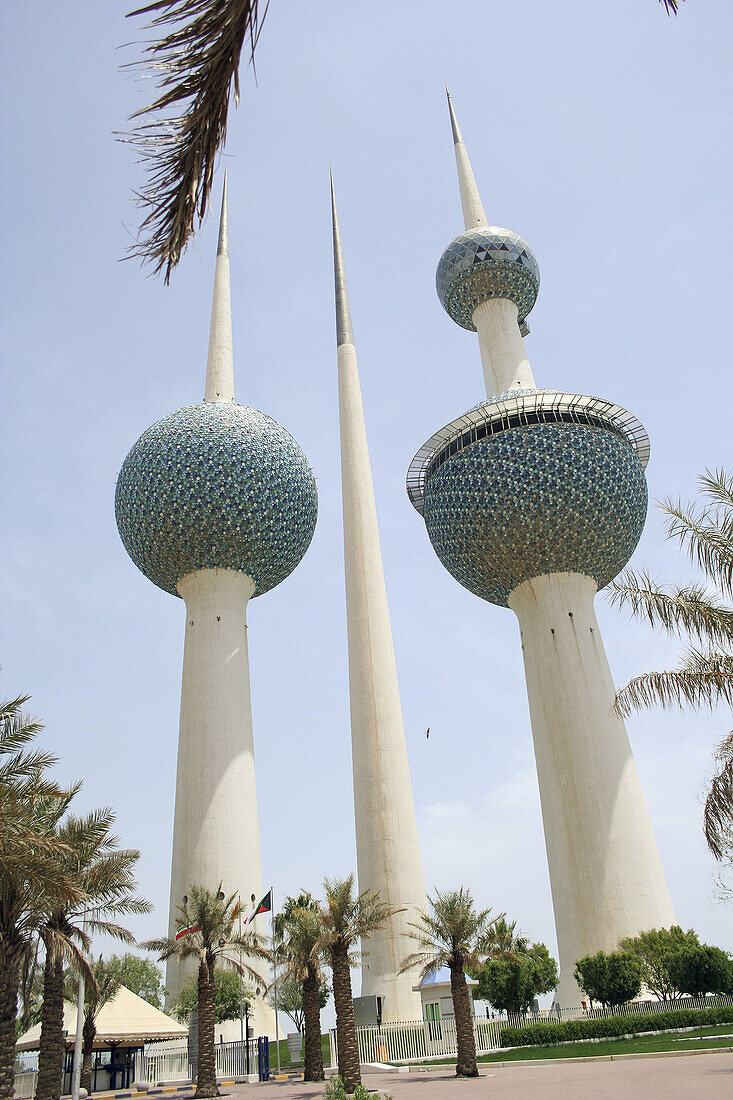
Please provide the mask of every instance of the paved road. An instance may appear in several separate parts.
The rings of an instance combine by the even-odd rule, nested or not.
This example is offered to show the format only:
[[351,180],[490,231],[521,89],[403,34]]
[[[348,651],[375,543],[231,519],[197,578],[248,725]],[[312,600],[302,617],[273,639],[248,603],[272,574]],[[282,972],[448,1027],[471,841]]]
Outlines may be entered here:
[[[364,1084],[371,1091],[390,1094],[397,1100],[476,1100],[495,1097],[505,1100],[633,1100],[702,1100],[709,1097],[719,1100],[733,1100],[733,1052],[669,1058],[641,1058],[603,1062],[533,1066],[527,1062],[498,1069],[484,1063],[479,1080],[458,1079],[440,1071],[400,1074],[369,1073],[364,1075]],[[290,1082],[272,1082],[266,1085],[238,1085],[221,1090],[223,1094],[254,1100],[309,1100],[323,1095],[323,1086]]]

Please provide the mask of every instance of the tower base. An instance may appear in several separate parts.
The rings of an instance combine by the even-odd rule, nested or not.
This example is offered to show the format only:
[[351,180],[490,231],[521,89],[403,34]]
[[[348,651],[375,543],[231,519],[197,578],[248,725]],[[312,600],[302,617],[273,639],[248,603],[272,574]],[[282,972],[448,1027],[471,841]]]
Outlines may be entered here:
[[560,977],[555,1001],[563,1008],[579,1005],[581,995],[573,976],[576,961],[585,955],[616,950],[621,939],[651,928],[669,927],[676,921],[624,721],[613,712],[615,690],[593,606],[597,585],[589,576],[563,573],[535,578],[518,586],[507,601],[519,619],[559,951]]

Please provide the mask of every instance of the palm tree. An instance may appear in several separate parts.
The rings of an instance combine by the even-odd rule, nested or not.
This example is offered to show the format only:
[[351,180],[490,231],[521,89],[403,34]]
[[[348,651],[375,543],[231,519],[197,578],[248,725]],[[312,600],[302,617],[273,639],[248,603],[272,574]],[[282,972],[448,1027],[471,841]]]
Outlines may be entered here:
[[296,899],[289,897],[284,900],[283,911],[274,918],[275,950],[275,960],[284,964],[283,978],[292,977],[301,986],[305,1043],[304,1081],[320,1081],[324,1079],[320,1016],[321,990],[323,982],[320,965],[320,953],[322,929],[319,907],[309,893],[303,892]]
[[[132,12],[130,16],[153,16],[148,26],[161,36],[145,47],[143,60],[130,66],[142,70],[156,81],[158,94],[151,104],[132,116],[131,121],[141,118],[135,129],[121,138],[132,144],[147,167],[147,182],[136,194],[145,214],[140,229],[140,238],[130,252],[153,266],[154,273],[163,271],[166,284],[207,210],[212,186],[217,154],[224,144],[232,89],[236,106],[239,102],[239,64],[244,41],[248,41],[251,62],[270,0],[156,0]],[[677,14],[680,0],[660,0],[668,15]]]
[[517,932],[517,921],[508,922],[505,916],[501,916],[493,922],[490,934],[491,952],[491,957],[513,957],[525,953],[529,946],[529,939],[520,932]]
[[272,957],[259,934],[253,931],[237,932],[236,925],[242,909],[235,893],[226,899],[220,884],[217,892],[193,885],[178,910],[177,925],[179,930],[176,936],[150,941],[143,946],[158,953],[161,960],[172,958],[195,961],[198,965],[198,1052],[196,1097],[218,1097],[214,1043],[215,1031],[215,970],[217,966],[229,967],[253,981],[258,989],[265,985],[260,974],[241,960],[243,953],[252,958],[268,960]]
[[401,972],[420,966],[421,978],[443,967],[449,968],[457,1041],[456,1076],[477,1077],[478,1073],[470,996],[464,971],[478,969],[483,959],[495,953],[496,949],[492,934],[500,918],[489,919],[490,909],[475,911],[473,899],[469,891],[462,887],[458,890],[442,893],[436,889],[435,898],[427,897],[433,913],[421,913],[418,921],[409,926],[415,930],[409,934],[418,942],[419,949],[404,960]]
[[[667,538],[677,542],[692,564],[702,570],[708,586],[695,581],[683,585],[659,584],[645,571],[626,570],[611,586],[610,602],[629,607],[635,616],[665,629],[670,636],[683,637],[688,643],[678,667],[668,671],[644,673],[633,678],[617,695],[616,709],[623,715],[658,704],[665,708],[673,706],[712,707],[721,704],[733,706],[733,582],[733,479],[722,470],[700,476],[702,503],[665,500],[660,506],[666,517]],[[717,773],[713,778],[705,804],[704,828],[708,846],[719,861],[733,853],[733,732],[720,742],[716,751]]]
[[[100,956],[89,964],[93,981],[85,986],[85,998],[83,1032],[82,1064],[80,1078],[80,1087],[86,1089],[88,1095],[92,1092],[92,1059],[94,1043],[96,1036],[96,1019],[101,1009],[114,998],[120,986],[116,968]],[[67,997],[73,998],[77,992],[71,983],[67,983]]]
[[94,975],[76,944],[88,947],[89,934],[105,934],[128,944],[136,942],[132,933],[117,922],[123,916],[150,912],[151,904],[134,893],[136,886],[133,870],[140,855],[139,850],[118,850],[119,839],[110,832],[115,818],[109,807],[91,813],[84,818],[69,816],[58,828],[59,837],[68,849],[65,855],[66,870],[79,887],[79,897],[74,903],[51,907],[39,929],[39,934],[45,948],[44,991],[36,1100],[59,1100],[64,1055],[63,1010],[64,963],[70,964],[82,973],[89,984],[93,999],[96,994]]
[[350,968],[360,960],[356,941],[363,941],[380,928],[395,910],[380,901],[378,893],[368,890],[355,894],[353,873],[345,879],[324,879],[325,901],[319,905],[321,929],[320,949],[328,953],[333,977],[333,990],[337,1023],[338,1070],[348,1092],[352,1092],[361,1082],[359,1053],[355,1027]]
[[43,727],[21,710],[29,697],[20,697],[0,703],[0,896],[0,1100],[10,1100],[13,1095],[18,989],[23,965],[36,950],[39,926],[51,908],[73,904],[80,896],[79,886],[69,875],[65,860],[69,846],[58,836],[57,825],[79,787],[62,788],[46,774],[56,758],[45,751],[25,748]]

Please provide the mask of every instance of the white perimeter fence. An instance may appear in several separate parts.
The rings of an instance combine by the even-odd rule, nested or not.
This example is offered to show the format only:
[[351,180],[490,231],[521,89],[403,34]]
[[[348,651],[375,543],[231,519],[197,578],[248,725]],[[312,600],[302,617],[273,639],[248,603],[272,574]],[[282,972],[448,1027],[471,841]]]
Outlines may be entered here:
[[[410,1021],[357,1028],[360,1062],[364,1063],[383,1062],[400,1062],[454,1056],[457,1052],[455,1021],[453,1017],[444,1017],[438,1021]],[[733,996],[722,995],[705,997],[686,997],[673,1001],[654,1000],[630,1003],[615,1009],[601,1007],[587,1010],[580,1008],[554,1010],[541,1014],[498,1016],[493,1018],[475,1017],[474,1032],[477,1054],[485,1054],[501,1048],[500,1033],[506,1027],[563,1023],[572,1020],[597,1019],[620,1015],[635,1016],[686,1009],[699,1009],[733,1006]],[[332,1036],[332,1060],[335,1052],[335,1040]]]
[[[187,1039],[179,1040],[147,1044],[143,1051],[138,1051],[135,1056],[133,1080],[155,1085],[175,1081],[191,1080],[191,1066],[189,1062]],[[224,1078],[244,1076],[248,1071],[246,1043],[243,1041],[215,1044],[216,1066],[217,1078]],[[249,1039],[249,1073],[256,1073],[258,1065],[258,1048],[256,1039]]]
[[[432,1022],[421,1020],[356,1028],[361,1063],[406,1062],[453,1056],[457,1053],[455,1021],[451,1016]],[[603,1018],[614,1015],[637,1016],[651,1013],[733,1006],[733,995],[703,997],[684,997],[674,1001],[650,1001],[633,1002],[616,1009],[573,1009],[553,1010],[539,1015],[475,1017],[474,1030],[477,1053],[482,1054],[500,1049],[500,1034],[504,1027],[551,1024],[573,1020]],[[135,1055],[133,1080],[154,1085],[191,1080],[187,1039],[149,1043]],[[247,1068],[245,1042],[240,1041],[215,1045],[217,1077],[224,1078],[245,1076]],[[36,1090],[38,1052],[24,1052],[16,1057],[15,1094],[16,1100],[31,1100]],[[257,1039],[249,1039],[249,1068],[252,1073],[257,1072]],[[335,1067],[337,1058],[335,1035],[333,1030],[330,1035],[331,1065]]]
[[[187,1082],[191,1080],[191,1066],[188,1055],[188,1042],[186,1038],[178,1040],[169,1040],[146,1044],[145,1048],[135,1053],[132,1081],[155,1085],[176,1082]],[[243,1077],[247,1072],[247,1051],[243,1041],[215,1045],[217,1078]],[[14,1095],[17,1100],[30,1100],[35,1094],[38,1072],[38,1051],[20,1053],[16,1058]],[[249,1073],[256,1073],[258,1068],[258,1051],[256,1039],[249,1039]]]

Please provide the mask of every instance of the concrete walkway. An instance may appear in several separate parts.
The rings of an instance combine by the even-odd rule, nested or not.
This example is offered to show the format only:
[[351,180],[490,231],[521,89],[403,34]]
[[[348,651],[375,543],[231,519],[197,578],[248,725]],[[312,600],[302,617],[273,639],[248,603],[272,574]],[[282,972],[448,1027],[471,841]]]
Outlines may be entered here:
[[[520,1062],[498,1068],[488,1064],[481,1065],[479,1079],[457,1079],[446,1070],[403,1073],[365,1073],[362,1080],[369,1091],[393,1096],[395,1100],[476,1100],[498,1096],[503,1100],[592,1100],[700,1100],[733,1097],[733,1052],[699,1054],[682,1057],[641,1057],[624,1060],[573,1063],[566,1061],[538,1066],[528,1062]],[[289,1081],[264,1084],[222,1087],[222,1094],[245,1100],[303,1100],[322,1096],[324,1086]]]

